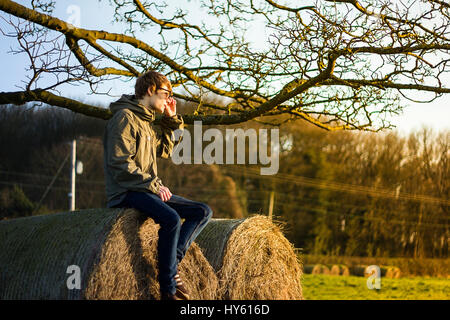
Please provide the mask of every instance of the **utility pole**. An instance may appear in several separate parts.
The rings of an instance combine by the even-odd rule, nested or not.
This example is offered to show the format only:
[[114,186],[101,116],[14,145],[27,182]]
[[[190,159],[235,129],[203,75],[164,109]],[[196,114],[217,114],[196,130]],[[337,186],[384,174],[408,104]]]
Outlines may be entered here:
[[74,139],[71,144],[72,148],[71,157],[71,180],[70,178],[71,184],[71,191],[69,194],[69,210],[74,212],[75,208],[75,188],[76,168],[76,140]]
[[271,191],[270,195],[269,210],[269,219],[272,220],[273,209],[274,201],[274,191]]

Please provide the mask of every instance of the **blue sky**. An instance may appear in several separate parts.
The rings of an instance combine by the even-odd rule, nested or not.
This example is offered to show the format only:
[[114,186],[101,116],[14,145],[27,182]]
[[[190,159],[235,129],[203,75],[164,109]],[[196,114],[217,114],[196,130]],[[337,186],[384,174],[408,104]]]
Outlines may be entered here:
[[[430,103],[420,104],[411,102],[405,99],[403,114],[392,118],[392,123],[397,126],[398,131],[406,134],[423,126],[431,127],[437,131],[446,130],[450,130],[450,93]],[[115,25],[110,22],[114,10],[109,5],[109,1],[104,0],[100,2],[96,1],[80,0],[82,1],[57,1],[56,7],[54,15],[66,21],[71,18],[71,12],[67,11],[69,7],[74,5],[79,7],[80,11],[79,21],[82,28],[93,29],[103,29],[113,32],[123,33],[123,31],[118,24]],[[0,39],[1,43],[0,50],[1,71],[3,76],[0,79],[0,91],[16,91],[21,89],[16,88],[24,78],[26,65],[28,61],[25,55],[14,55],[7,53],[12,45],[14,48],[17,44],[16,40],[7,38],[0,34]],[[79,87],[67,86],[61,91],[64,95],[72,98],[84,100],[86,102],[96,103],[100,102],[106,105],[115,99],[114,97],[102,96],[90,96],[85,94],[89,90],[84,87]],[[112,95],[117,97],[122,93],[128,93],[133,91],[133,82],[114,81],[110,85],[112,89]],[[410,96],[419,98],[423,93],[411,91]],[[16,1],[28,7],[30,6],[30,1]],[[0,27],[4,28],[5,22],[0,19]],[[0,16],[6,18],[9,16],[2,12]],[[193,5],[194,0],[188,4]],[[443,84],[450,88],[450,85]],[[142,39],[148,41],[152,39]]]

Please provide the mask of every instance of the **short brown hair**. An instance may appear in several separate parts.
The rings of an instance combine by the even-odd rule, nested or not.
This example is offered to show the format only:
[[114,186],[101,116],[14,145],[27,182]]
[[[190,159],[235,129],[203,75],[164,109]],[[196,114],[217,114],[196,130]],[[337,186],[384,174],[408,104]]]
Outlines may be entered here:
[[149,88],[152,93],[155,93],[156,89],[161,87],[165,83],[168,87],[168,89],[172,91],[172,87],[170,81],[162,74],[152,70],[146,72],[137,78],[135,86],[135,95],[137,99],[142,99],[146,95]]

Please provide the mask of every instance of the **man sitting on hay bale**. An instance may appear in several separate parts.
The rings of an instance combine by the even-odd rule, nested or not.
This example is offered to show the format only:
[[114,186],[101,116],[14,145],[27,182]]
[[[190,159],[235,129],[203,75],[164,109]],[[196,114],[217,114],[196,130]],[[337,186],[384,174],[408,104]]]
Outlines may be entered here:
[[[183,129],[183,119],[176,111],[176,102],[173,97],[171,83],[165,76],[154,71],[148,71],[136,80],[135,95],[123,95],[118,101],[111,103],[110,108],[113,114],[106,127],[104,138],[104,164],[108,207],[130,207],[138,210],[154,220],[160,227],[158,234],[158,258],[160,291],[162,299],[176,300],[189,298],[177,271],[177,267],[189,247],[212,216],[212,211],[207,204],[196,202],[172,194],[157,175],[156,157],[169,158],[176,143],[172,139],[174,129]],[[159,127],[153,124],[157,112],[163,114]],[[181,225],[181,218],[186,219]]]

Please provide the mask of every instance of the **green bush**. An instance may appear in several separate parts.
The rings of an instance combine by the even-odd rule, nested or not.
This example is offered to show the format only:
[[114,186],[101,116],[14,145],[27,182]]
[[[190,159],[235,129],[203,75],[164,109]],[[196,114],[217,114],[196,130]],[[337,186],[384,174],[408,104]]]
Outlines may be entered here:
[[28,198],[20,187],[14,184],[13,188],[5,188],[0,191],[0,219],[11,218],[16,218],[21,217],[33,215],[32,214],[35,206],[32,201]]

